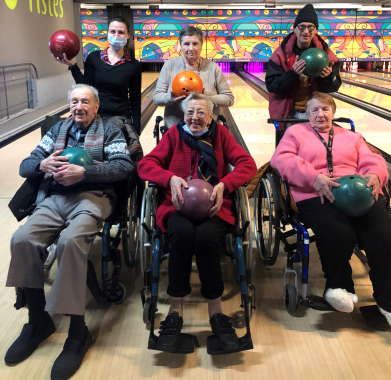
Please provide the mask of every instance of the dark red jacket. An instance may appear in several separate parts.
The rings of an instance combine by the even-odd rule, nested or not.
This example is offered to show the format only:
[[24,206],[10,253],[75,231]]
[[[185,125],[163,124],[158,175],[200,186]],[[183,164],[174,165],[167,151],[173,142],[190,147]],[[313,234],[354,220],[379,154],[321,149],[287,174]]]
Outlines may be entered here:
[[[171,199],[171,191],[168,185],[170,178],[174,175],[178,176],[186,180],[189,175],[191,166],[191,159],[193,154],[193,162],[197,163],[199,152],[191,149],[183,140],[180,136],[176,126],[172,126],[165,134],[157,146],[138,163],[138,173],[141,179],[151,181],[164,188],[160,204],[157,210],[156,218],[158,227],[166,232],[166,224],[169,217],[176,211]],[[218,124],[215,136],[212,140],[212,143],[217,161],[217,170],[220,181],[226,185],[227,190],[224,194],[223,204],[217,216],[229,223],[234,224],[232,197],[229,194],[253,178],[257,170],[256,165],[252,157],[248,154],[243,149],[224,126]],[[196,172],[197,165],[194,165],[193,178],[198,178]],[[228,164],[232,165],[234,169],[230,174],[228,171]]]
[[[293,105],[295,93],[297,92],[299,85],[299,81],[297,81],[297,85],[287,92],[278,93],[269,92],[269,113],[271,118],[277,119],[286,118]],[[286,72],[293,70],[293,65],[296,60],[295,48],[297,37],[293,32],[285,38],[280,47],[275,50],[270,59],[272,61],[281,67]],[[330,62],[338,63],[338,59],[321,37],[316,34],[312,40],[312,46],[324,50],[328,55]],[[313,91],[317,91],[318,87],[317,78],[311,78],[311,87]]]

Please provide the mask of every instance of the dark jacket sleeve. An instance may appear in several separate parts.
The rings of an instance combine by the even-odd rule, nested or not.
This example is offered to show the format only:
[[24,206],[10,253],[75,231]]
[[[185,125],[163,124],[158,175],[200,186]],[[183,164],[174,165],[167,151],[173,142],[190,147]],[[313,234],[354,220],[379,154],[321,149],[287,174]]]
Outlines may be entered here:
[[326,93],[334,92],[338,91],[341,85],[340,68],[340,62],[338,61],[333,65],[332,69],[332,73],[328,76],[324,78],[319,77],[317,78],[316,79],[318,85],[319,91]]
[[298,83],[300,76],[292,70],[285,72],[281,66],[269,59],[265,81],[268,91],[277,94],[285,93],[289,91]]
[[140,131],[141,107],[141,94],[142,74],[141,65],[137,60],[137,66],[133,76],[132,75],[131,81],[129,87],[129,102],[130,108],[132,113],[133,125],[136,131]]
[[94,75],[95,68],[93,62],[93,60],[90,53],[87,58],[84,64],[84,76],[83,74],[77,64],[76,64],[70,68],[73,77],[77,85],[78,84],[85,84],[93,86],[95,86]]

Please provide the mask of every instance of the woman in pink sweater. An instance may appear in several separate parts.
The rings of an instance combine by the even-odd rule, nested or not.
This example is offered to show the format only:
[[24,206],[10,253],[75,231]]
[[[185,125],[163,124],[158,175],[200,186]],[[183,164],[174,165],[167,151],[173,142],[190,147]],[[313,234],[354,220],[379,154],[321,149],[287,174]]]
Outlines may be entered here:
[[[386,208],[381,189],[388,181],[388,174],[385,161],[381,156],[370,151],[361,134],[352,132],[343,128],[333,127],[331,123],[337,108],[332,97],[322,93],[315,93],[312,99],[308,102],[307,111],[310,119],[309,123],[293,125],[288,129],[276,149],[270,164],[278,170],[282,178],[290,184],[292,195],[297,205],[301,217],[311,228],[316,236],[316,242],[326,280],[325,298],[335,309],[345,312],[352,312],[358,299],[354,292],[354,284],[351,276],[352,272],[349,261],[356,243],[365,251],[371,268],[370,275],[374,291],[374,297],[380,309],[391,325],[391,220]],[[374,206],[365,215],[358,217],[348,217],[336,209],[333,204],[334,198],[331,188],[340,186],[335,182],[336,178],[356,173],[362,175],[368,182],[368,187],[373,186]],[[331,148],[332,164],[327,163],[327,153]]]
[[[159,350],[172,352],[177,349],[179,336],[183,323],[183,298],[191,292],[190,279],[193,255],[195,255],[201,284],[201,295],[208,300],[208,310],[213,333],[219,338],[221,347],[229,352],[239,347],[239,340],[228,317],[222,313],[221,297],[224,289],[220,264],[220,243],[229,230],[229,226],[234,224],[233,205],[230,193],[251,179],[256,174],[256,166],[254,161],[235,140],[226,128],[213,120],[213,103],[204,95],[193,93],[182,103],[186,118],[169,129],[154,150],[143,158],[138,165],[138,174],[143,180],[152,181],[163,188],[162,198],[156,214],[157,226],[168,233],[171,245],[169,263],[169,284],[167,292],[170,296],[170,308],[167,318],[162,324],[158,342]],[[187,181],[192,178],[205,179],[215,187],[210,199],[215,201],[207,220],[200,222],[193,222],[177,212],[183,204],[182,187],[188,188]],[[228,163],[235,167],[232,172],[228,173]]]

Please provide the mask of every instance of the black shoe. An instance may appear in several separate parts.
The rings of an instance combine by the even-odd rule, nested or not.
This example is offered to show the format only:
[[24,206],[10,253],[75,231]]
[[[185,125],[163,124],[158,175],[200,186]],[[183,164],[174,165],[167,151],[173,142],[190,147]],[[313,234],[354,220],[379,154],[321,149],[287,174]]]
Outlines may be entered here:
[[218,337],[220,344],[221,348],[226,351],[230,351],[235,350],[239,348],[239,339],[233,327],[229,317],[221,313],[217,313],[212,316],[210,320],[210,324],[212,328],[212,332]]
[[45,327],[41,331],[37,331],[33,324],[27,323],[24,325],[20,335],[13,343],[8,350],[6,354],[4,359],[6,364],[11,365],[17,364],[28,358],[36,349],[41,343],[54,333],[55,327],[53,320],[50,317]]
[[183,325],[183,318],[179,316],[179,312],[173,312],[166,317],[165,321],[161,322],[161,328],[160,326],[159,336],[157,344],[159,350],[167,352],[173,352],[178,349],[180,333]]
[[51,372],[51,380],[64,380],[68,379],[76,373],[82,363],[83,359],[85,355],[92,343],[92,337],[86,326],[86,335],[84,340],[82,341],[68,337],[65,342],[63,349],[61,353],[57,358],[54,363]]

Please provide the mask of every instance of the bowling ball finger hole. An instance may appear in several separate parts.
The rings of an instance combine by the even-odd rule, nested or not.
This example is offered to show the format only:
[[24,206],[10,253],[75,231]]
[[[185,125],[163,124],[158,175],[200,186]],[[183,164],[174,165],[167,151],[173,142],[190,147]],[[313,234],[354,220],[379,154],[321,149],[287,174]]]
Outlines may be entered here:
[[355,178],[351,176],[350,179],[354,179]]
[[186,90],[184,87],[183,90]]

